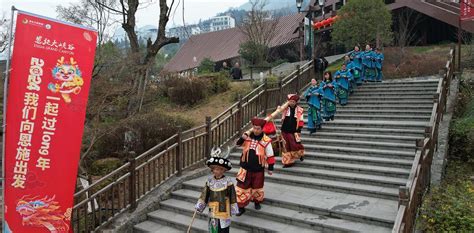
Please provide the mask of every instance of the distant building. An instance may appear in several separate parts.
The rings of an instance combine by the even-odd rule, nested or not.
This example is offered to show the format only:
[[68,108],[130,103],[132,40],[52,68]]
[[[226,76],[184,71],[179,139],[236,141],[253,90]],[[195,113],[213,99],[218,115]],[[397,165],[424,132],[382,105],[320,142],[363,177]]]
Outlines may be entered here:
[[218,31],[226,29],[234,28],[235,26],[235,19],[230,16],[219,16],[209,19],[211,20],[210,27],[210,31]]
[[[187,73],[191,73],[205,58],[209,58],[219,66],[225,61],[231,67],[235,62],[240,61],[240,56],[239,52],[240,44],[247,40],[244,32],[238,27],[232,28],[195,35],[185,42],[176,54],[165,66],[163,70],[167,72]],[[268,46],[277,54],[284,54],[284,58],[288,60],[289,54],[284,50],[288,48],[293,51],[299,40],[298,33],[296,29],[305,16],[302,14],[294,14],[280,18],[275,26],[275,35],[270,41]]]
[[202,32],[201,28],[197,25],[185,25],[187,26],[182,26],[170,28],[167,33],[167,36],[170,37],[177,37],[181,39],[186,39],[193,35],[196,35],[201,33]]

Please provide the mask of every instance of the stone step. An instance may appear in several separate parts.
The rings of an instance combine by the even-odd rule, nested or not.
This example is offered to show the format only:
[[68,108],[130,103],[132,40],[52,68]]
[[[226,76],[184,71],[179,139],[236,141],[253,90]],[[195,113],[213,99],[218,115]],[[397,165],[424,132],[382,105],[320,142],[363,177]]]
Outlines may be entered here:
[[337,114],[341,114],[362,115],[391,115],[412,116],[431,116],[431,111],[429,110],[423,110],[425,111],[417,110],[405,110],[401,111],[393,110],[374,110],[354,109],[349,109],[346,107],[342,108],[337,109]]
[[[394,136],[406,136],[422,138],[424,137],[424,129],[404,129],[382,128],[374,128],[369,125],[358,127],[349,127],[333,125],[324,124],[319,132],[332,132],[352,134],[371,134],[375,135]],[[309,134],[305,129],[301,134]]]
[[133,232],[136,233],[182,233],[184,229],[179,229],[167,226],[156,222],[150,221],[144,221],[134,226]]
[[397,79],[385,80],[382,82],[368,82],[363,84],[366,85],[368,86],[371,85],[382,85],[401,84],[421,84],[426,83],[424,84],[434,83],[438,83],[440,80],[440,78],[436,76],[433,76],[428,78],[422,79],[411,80],[407,79]]
[[[391,121],[369,120],[352,120],[338,119],[336,114],[335,120],[331,121],[324,121],[323,127],[327,126],[350,127],[366,127],[375,128],[398,129],[402,129],[423,130],[424,133],[425,128],[428,124],[427,122],[415,121]],[[276,126],[281,129],[281,119],[275,119],[274,121]],[[306,128],[307,125],[307,119],[304,119],[304,124]]]
[[[267,217],[260,213],[260,211],[255,211],[248,207],[249,211],[244,214],[245,215],[232,217],[231,230],[233,233],[235,227],[246,230],[249,232],[267,232],[271,229],[278,232],[314,232],[321,232],[319,231],[315,231],[308,227],[305,230],[305,226],[296,226],[283,222],[273,219]],[[189,192],[189,198],[186,200],[174,199],[170,199],[160,202],[160,206],[162,206],[165,210],[177,212],[184,215],[192,216],[194,211],[194,206],[199,196],[191,195]],[[207,208],[201,213],[197,213],[195,217],[204,220],[208,220],[208,210]],[[190,200],[193,196],[195,201],[191,202]],[[257,212],[251,215],[250,212]],[[263,210],[263,204],[262,207]]]
[[[305,177],[309,177],[313,179],[317,178],[321,180],[328,180],[370,185],[383,186],[381,187],[397,188],[402,185],[406,184],[406,178],[380,175],[368,174],[361,172],[354,172],[349,170],[345,170],[333,169],[324,167],[316,169],[309,164],[310,163],[314,163],[314,161],[319,161],[312,158],[306,159],[302,162],[297,161],[297,164],[293,167],[288,168],[284,168],[280,163],[281,161],[281,157],[275,157],[278,162],[274,167],[275,174],[282,174]],[[238,158],[233,157],[233,164],[239,163]],[[231,170],[231,173],[237,173],[238,167],[235,169]],[[319,160],[323,162],[325,160]],[[354,165],[360,165],[359,163]],[[307,163],[307,159],[309,163]]]
[[434,83],[416,84],[395,84],[375,85],[362,85],[357,87],[357,90],[376,89],[385,88],[394,88],[392,89],[399,88],[437,88],[438,86],[438,82],[432,82]]
[[435,91],[431,92],[408,91],[402,92],[372,92],[374,93],[368,92],[361,92],[357,90],[355,90],[351,96],[356,97],[364,97],[369,98],[376,99],[380,97],[390,97],[394,98],[399,97],[426,97],[433,98],[434,94],[436,93]]
[[[378,232],[387,232],[388,228],[380,227],[376,226],[342,219],[334,218],[330,216],[319,215],[307,212],[293,210],[274,206],[263,205],[259,211],[251,207],[247,208],[244,215],[232,218],[232,227],[237,224],[242,223],[258,223],[258,227],[251,229],[256,230],[260,228],[267,227],[263,224],[259,224],[260,220],[264,223],[268,220],[274,221],[276,219],[282,220],[285,224],[285,230],[278,227],[281,223],[263,229],[272,229],[278,232],[295,232],[287,228],[288,226],[309,228],[313,231],[310,232],[321,232],[336,231],[349,232],[355,229],[362,230],[366,229],[375,230]],[[175,208],[178,210],[189,213],[189,209],[194,207],[194,203],[177,199],[172,199],[159,203],[166,208]],[[206,209],[203,214],[206,218],[207,211]],[[295,229],[298,231],[306,229]],[[185,193],[187,194],[192,195],[191,193]]]
[[[410,100],[412,99],[407,100],[401,99],[403,100],[386,100],[370,99],[362,100],[364,99],[358,100],[352,100],[349,96],[348,103],[348,104],[353,105],[393,105],[397,106],[402,105],[410,105],[408,106],[415,105],[433,105],[433,100]],[[300,103],[300,106],[305,107],[307,106],[307,103]]]
[[407,129],[420,130],[424,130],[428,123],[423,122],[409,121],[387,121],[365,120],[341,120],[337,119],[333,121],[325,122],[325,125],[330,126],[351,127],[365,127],[376,128],[399,129]]
[[305,151],[309,151],[321,153],[333,153],[351,155],[355,155],[372,156],[376,157],[395,158],[405,158],[409,159],[415,157],[413,152],[402,151],[391,149],[373,149],[353,147],[328,146],[324,145],[305,145]]
[[433,101],[433,95],[423,95],[407,96],[403,95],[395,96],[382,96],[378,97],[370,96],[357,96],[356,94],[352,94],[354,95],[349,96],[349,100],[354,101],[363,101],[367,100],[386,101],[408,100],[419,101],[417,100],[428,101]]
[[[398,187],[384,187],[375,185],[367,184],[363,184],[351,182],[351,180],[347,181],[338,181],[295,175],[291,175],[277,172],[272,175],[266,175],[265,178],[266,182],[272,182],[278,184],[283,184],[295,186],[295,188],[300,187],[309,187],[316,188],[321,190],[325,190],[343,193],[359,195],[370,197],[380,198],[390,200],[398,200]],[[183,188],[188,189],[192,189],[196,191],[202,191],[198,189],[200,187],[191,187],[187,185],[184,185]],[[237,172],[238,171],[232,171],[227,174],[230,176],[235,177]],[[197,196],[196,199],[197,202]]]
[[341,109],[354,110],[394,110],[398,111],[413,110],[428,111],[432,111],[433,107],[433,105],[380,105],[360,104],[352,104],[350,103],[349,105],[343,106],[338,105],[336,111]]
[[437,87],[412,87],[400,88],[380,87],[376,87],[372,88],[362,89],[357,89],[357,92],[360,93],[369,93],[392,92],[401,92],[399,93],[408,92],[415,92],[430,93],[434,93],[437,91]]
[[[328,121],[324,120],[322,127],[323,129],[327,127],[329,128],[336,127],[344,127],[359,128],[357,127],[366,128],[374,128],[389,129],[393,130],[402,129],[416,130],[419,132],[424,132],[425,128],[426,128],[427,122],[419,121],[391,121],[369,120],[362,119],[354,120],[340,119],[335,116],[333,120]],[[279,129],[281,129],[281,124],[279,120],[275,120],[275,126]],[[307,129],[308,125],[306,119],[304,123],[303,129]],[[373,124],[369,124],[366,122],[373,122]],[[405,122],[408,124],[401,124]]]
[[370,165],[384,166],[401,168],[410,169],[414,160],[402,158],[396,159],[398,158],[389,158],[369,156],[364,156],[348,155],[338,154],[318,153],[307,151],[309,152],[305,152],[305,158],[313,158],[317,160],[329,161],[336,162],[341,162],[357,164]]
[[399,151],[410,152],[414,153],[416,148],[415,142],[408,143],[386,142],[377,141],[351,140],[346,140],[325,138],[309,137],[303,137],[302,140],[303,145],[308,146],[316,147],[321,146],[331,146],[344,148],[345,147],[352,147],[368,149],[394,149]]
[[[352,194],[342,193],[314,188],[310,186],[302,187],[276,183],[268,180],[265,184],[265,199],[262,205],[272,206],[291,209],[297,211],[302,211],[322,215],[327,215],[346,220],[352,220],[365,223],[374,224],[379,226],[392,227],[397,213],[398,205],[398,201]],[[196,196],[192,201],[199,196],[200,191],[207,178],[201,177],[196,179],[184,182],[185,187],[194,186],[197,191],[182,189],[172,193],[173,196],[188,192],[192,192],[191,196]]]
[[432,91],[436,92],[438,87],[437,85],[431,85],[427,86],[425,85],[421,85],[409,86],[411,85],[405,86],[387,86],[367,86],[361,85],[363,86],[360,86],[355,90],[360,91],[377,91],[396,90],[402,91],[405,90],[409,91],[411,90]]
[[301,136],[303,141],[307,138],[320,138],[331,139],[348,140],[352,140],[371,141],[375,140],[378,142],[382,142],[405,143],[415,143],[417,138],[421,140],[422,136],[412,136],[390,135],[371,134],[355,133],[348,133],[340,132],[337,130],[330,130],[323,127],[315,133],[310,136],[309,131],[305,130],[303,131]]
[[421,116],[417,115],[366,115],[362,115],[346,114],[338,112],[337,114],[337,118],[339,119],[350,120],[385,120],[389,121],[396,120],[408,120],[417,121],[428,122],[430,119],[430,115]]
[[370,148],[382,148],[389,149],[391,148],[403,151],[415,152],[416,146],[415,142],[411,143],[398,143],[386,142],[372,141],[350,140],[343,140],[323,138],[317,138],[307,137],[303,142],[304,146],[308,144],[315,146],[322,145],[332,145],[336,146],[345,147]]
[[[178,213],[174,211],[164,210],[161,209],[147,214],[148,221],[156,222],[156,223],[170,227],[177,228],[182,232],[186,231],[190,223],[191,223],[192,215],[186,215]],[[192,232],[200,232],[204,233],[208,232],[208,221],[200,218],[195,218],[192,228]],[[248,232],[243,230],[233,229],[233,232]]]
[[[378,165],[370,165],[362,164],[346,163],[339,161],[328,161],[313,159],[307,159],[302,162],[297,162],[295,166],[308,168],[313,169],[322,169],[338,171],[345,172],[349,172],[358,173],[377,176],[396,177],[403,178],[407,178],[410,172],[410,168],[406,168],[390,167]],[[234,164],[238,164],[240,160],[240,155],[236,155],[231,157]],[[281,162],[281,157],[276,157],[277,164],[280,166]]]

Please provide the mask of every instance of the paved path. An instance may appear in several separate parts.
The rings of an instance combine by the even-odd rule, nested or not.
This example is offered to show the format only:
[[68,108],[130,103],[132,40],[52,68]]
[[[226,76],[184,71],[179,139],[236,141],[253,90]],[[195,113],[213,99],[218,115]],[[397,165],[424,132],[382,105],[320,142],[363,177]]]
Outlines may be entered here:
[[[285,77],[296,69],[297,65],[302,65],[308,62],[307,60],[303,61],[291,63],[287,63],[289,62],[284,63],[272,68],[272,74],[277,76],[278,77]],[[344,57],[345,54],[340,54],[336,55],[325,57],[326,59],[329,63],[330,64]],[[259,80],[260,76],[259,72],[254,72],[253,76],[254,80]],[[243,80],[250,80],[250,74],[247,74],[243,76]],[[267,77],[269,74],[268,70],[267,72],[264,72],[264,77]]]

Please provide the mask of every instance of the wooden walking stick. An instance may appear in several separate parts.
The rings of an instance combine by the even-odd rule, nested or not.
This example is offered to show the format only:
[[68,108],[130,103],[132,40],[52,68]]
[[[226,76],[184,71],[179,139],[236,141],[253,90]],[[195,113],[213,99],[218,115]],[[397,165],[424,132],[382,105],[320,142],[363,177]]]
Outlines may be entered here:
[[191,222],[188,228],[187,233],[190,233],[191,229],[192,226],[195,218],[196,217],[197,209],[195,209]]

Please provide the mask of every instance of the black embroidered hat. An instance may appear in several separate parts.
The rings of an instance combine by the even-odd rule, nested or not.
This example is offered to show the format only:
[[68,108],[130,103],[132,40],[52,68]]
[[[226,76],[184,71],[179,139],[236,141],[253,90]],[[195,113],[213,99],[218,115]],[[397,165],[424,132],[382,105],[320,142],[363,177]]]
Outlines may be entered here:
[[213,147],[211,151],[211,158],[206,161],[206,165],[210,167],[210,166],[215,165],[223,167],[228,170],[231,170],[232,166],[231,162],[227,159],[230,153],[230,148],[228,147],[226,154],[222,154],[222,152],[221,148],[217,147]]

